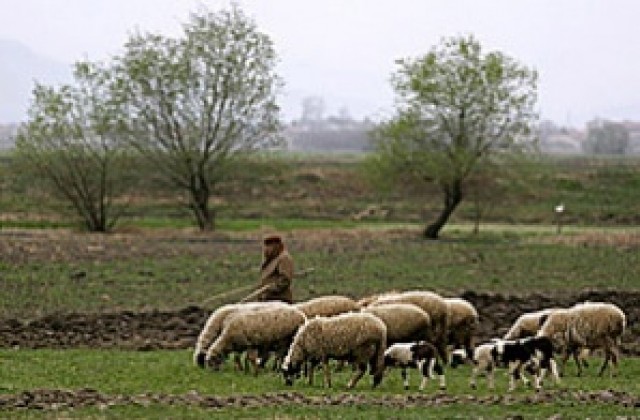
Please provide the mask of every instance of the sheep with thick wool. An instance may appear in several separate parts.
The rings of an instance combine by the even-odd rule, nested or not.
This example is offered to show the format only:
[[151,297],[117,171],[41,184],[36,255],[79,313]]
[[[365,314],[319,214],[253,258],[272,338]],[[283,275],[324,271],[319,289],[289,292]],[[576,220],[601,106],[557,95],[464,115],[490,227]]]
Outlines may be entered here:
[[310,362],[312,367],[309,373],[309,383],[313,382],[313,366],[318,363],[323,364],[325,386],[331,387],[331,376],[328,362],[331,359],[352,361],[357,369],[348,384],[348,389],[353,388],[364,374],[368,363],[373,377],[373,386],[376,387],[382,380],[384,369],[384,355],[387,345],[387,329],[383,321],[370,313],[345,313],[331,317],[317,317],[306,322],[297,332],[282,365],[282,371],[287,385],[292,385],[294,379],[300,372],[302,365],[306,362]]
[[317,316],[333,316],[343,313],[357,311],[359,308],[358,304],[353,299],[343,296],[333,296],[323,296],[294,304],[295,307],[303,312],[310,319],[311,319]]
[[478,312],[471,302],[461,298],[444,298],[448,308],[448,331],[447,344],[455,348],[464,348],[467,353],[467,357],[471,358],[473,354],[474,339],[479,325],[479,317]]
[[521,314],[516,320],[511,327],[503,337],[506,340],[513,340],[533,336],[537,334],[544,322],[550,314],[561,308],[547,308],[542,310]]
[[[523,314],[519,316],[511,327],[503,337],[506,340],[512,340],[534,336],[536,335],[550,314],[562,308],[547,308],[541,310]],[[565,351],[561,364],[563,370],[569,357],[573,356],[576,361],[580,361],[582,366],[587,367],[588,365],[587,358],[589,354],[589,349],[584,348],[582,349],[574,348],[571,354]]]
[[[253,302],[251,303],[241,303],[224,305],[218,308],[210,315],[197,339],[193,356],[194,362],[197,366],[204,367],[205,365],[206,350],[220,334],[225,324],[231,317],[239,312],[257,310],[265,308],[282,306],[288,304],[281,302]],[[236,367],[239,368],[239,358],[236,358]]]
[[586,348],[592,350],[602,348],[605,354],[605,359],[599,373],[601,377],[611,360],[613,367],[609,369],[612,376],[615,372],[620,356],[620,341],[626,327],[626,317],[623,311],[617,306],[611,303],[595,302],[578,303],[569,309],[557,310],[550,314],[538,332],[537,336],[550,338],[556,350],[563,349],[568,354],[572,354],[578,367],[578,375],[582,374],[582,367],[577,357],[577,349]]
[[[255,310],[238,312],[225,322],[221,333],[207,351],[205,357],[205,362],[218,369],[229,352],[240,352],[252,349],[262,354],[272,351],[283,353],[287,349],[298,329],[305,322],[306,317],[302,311],[288,304],[282,304]],[[258,368],[254,365],[256,372]]]
[[438,351],[442,360],[448,360],[447,353],[447,347],[449,316],[449,307],[444,298],[433,292],[416,290],[418,291],[408,291],[386,295],[382,295],[377,299],[372,302],[369,306],[375,306],[384,305],[392,303],[403,303],[414,304],[426,312],[431,317],[432,335],[432,343]]
[[426,312],[416,305],[404,303],[388,303],[390,304],[375,305],[362,309],[362,312],[372,314],[382,320],[387,328],[387,346],[397,343],[402,343],[422,341],[426,341],[430,342],[433,340],[432,333],[431,318]]

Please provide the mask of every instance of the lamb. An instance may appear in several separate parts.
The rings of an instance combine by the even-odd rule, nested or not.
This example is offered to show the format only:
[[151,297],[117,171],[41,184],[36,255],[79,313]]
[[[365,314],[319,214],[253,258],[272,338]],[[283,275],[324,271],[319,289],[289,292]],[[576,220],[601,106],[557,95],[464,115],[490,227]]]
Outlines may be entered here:
[[[370,372],[373,376],[373,386],[376,387],[381,382],[384,370],[384,354],[387,344],[387,329],[384,323],[374,315],[367,313],[346,313],[331,317],[317,317],[306,322],[297,332],[282,365],[282,370],[286,385],[292,385],[294,378],[300,371],[302,364],[308,361],[314,364],[319,362],[323,364],[325,386],[331,387],[331,377],[328,363],[329,359],[346,360],[352,361],[358,369],[348,383],[348,389],[353,388],[364,374],[368,363],[370,367]],[[313,367],[309,373],[309,383],[313,382]]]
[[448,335],[447,344],[455,348],[464,348],[467,353],[467,357],[471,358],[473,354],[473,340],[479,325],[479,316],[477,311],[473,304],[462,298],[444,298],[448,308]]
[[[255,302],[251,303],[246,303],[230,304],[222,306],[217,309],[210,315],[197,339],[193,356],[194,362],[197,366],[204,367],[205,365],[206,348],[218,337],[224,326],[225,322],[240,311],[251,310],[256,310],[269,307],[275,307],[285,305],[289,305],[281,302]],[[239,367],[239,358],[236,358],[236,367]]]
[[389,345],[401,342],[408,342],[424,340],[427,341],[432,341],[432,334],[431,319],[427,313],[416,305],[403,303],[392,303],[375,306],[362,309],[362,312],[370,313],[379,318],[383,321],[387,328],[387,344]]
[[582,375],[582,367],[577,357],[577,350],[581,348],[595,349],[602,348],[605,353],[605,360],[599,372],[601,377],[611,360],[613,366],[610,370],[610,376],[616,374],[618,362],[620,357],[620,341],[626,327],[626,317],[623,311],[617,306],[611,303],[593,302],[584,302],[564,310],[557,310],[549,315],[537,334],[538,337],[547,337],[551,339],[556,349],[564,349],[567,354],[572,354],[578,367],[578,375]]
[[310,319],[319,316],[332,316],[347,312],[357,311],[359,308],[358,304],[352,299],[344,296],[324,296],[298,303],[293,306],[300,310]]
[[[536,390],[541,389],[541,383],[547,369],[551,370],[556,383],[560,382],[556,364],[553,358],[553,346],[550,339],[543,337],[529,337],[518,340],[507,340],[495,339],[490,342],[482,344],[476,347],[473,354],[474,367],[470,379],[470,386],[476,389],[476,378],[480,371],[484,371],[487,376],[488,386],[491,390],[495,389],[494,372],[495,368],[506,366],[509,370],[510,381],[509,386],[509,391],[515,390],[517,380],[521,378],[526,385],[528,381],[522,372],[523,368],[536,374],[535,381]],[[458,350],[457,356],[464,356],[466,352]]]
[[[207,351],[205,357],[205,362],[218,369],[228,353],[235,351],[240,352],[253,348],[262,354],[269,351],[282,351],[287,349],[299,327],[305,322],[306,317],[303,312],[286,303],[250,311],[240,311],[229,319],[225,324],[221,333]],[[254,362],[254,369],[257,374],[257,367]]]
[[431,317],[432,335],[432,342],[438,351],[442,360],[448,360],[447,353],[448,323],[449,309],[445,299],[435,293],[427,291],[407,291],[400,293],[380,296],[377,300],[373,301],[369,306],[377,306],[392,303],[407,303],[416,305],[427,313]]
[[397,343],[389,346],[385,352],[384,357],[385,367],[400,367],[405,391],[409,389],[409,384],[407,372],[407,368],[412,367],[416,367],[420,372],[422,376],[422,380],[419,389],[424,390],[427,380],[433,378],[434,371],[438,374],[440,383],[440,389],[446,389],[446,382],[443,367],[439,361],[437,351],[433,345],[423,342],[416,343]]

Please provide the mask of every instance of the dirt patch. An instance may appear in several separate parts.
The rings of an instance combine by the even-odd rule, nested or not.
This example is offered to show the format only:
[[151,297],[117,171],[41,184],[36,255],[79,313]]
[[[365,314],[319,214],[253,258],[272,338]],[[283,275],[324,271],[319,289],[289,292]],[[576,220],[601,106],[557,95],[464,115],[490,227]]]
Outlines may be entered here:
[[[0,347],[11,348],[72,348],[76,347],[133,349],[138,350],[169,349],[184,349],[193,347],[199,333],[211,311],[199,307],[191,306],[177,311],[121,312],[94,314],[53,314],[30,321],[11,319],[0,320]],[[561,307],[584,301],[607,301],[619,305],[627,314],[628,328],[623,338],[623,350],[625,354],[640,355],[640,296],[640,292],[606,291],[591,290],[571,295],[546,296],[541,294],[516,296],[488,293],[465,292],[461,296],[474,304],[481,315],[479,339],[484,340],[504,334],[516,318],[523,313],[549,307]]]
[[544,405],[562,402],[565,406],[569,404],[600,403],[623,407],[640,407],[640,397],[624,392],[608,390],[602,391],[569,391],[565,390],[545,391],[523,396],[505,395],[478,396],[474,395],[449,395],[445,393],[425,394],[368,395],[347,393],[329,395],[311,396],[296,392],[284,392],[249,395],[220,396],[201,394],[195,391],[181,395],[163,394],[117,395],[107,395],[91,389],[73,390],[28,390],[17,394],[0,396],[0,410],[30,409],[47,410],[60,410],[87,407],[98,407],[105,410],[112,406],[121,405],[137,405],[148,406],[154,404],[192,406],[211,409],[276,407],[284,405],[311,406],[373,406],[394,408],[447,406],[456,404],[493,405],[509,406],[516,404],[525,404]]

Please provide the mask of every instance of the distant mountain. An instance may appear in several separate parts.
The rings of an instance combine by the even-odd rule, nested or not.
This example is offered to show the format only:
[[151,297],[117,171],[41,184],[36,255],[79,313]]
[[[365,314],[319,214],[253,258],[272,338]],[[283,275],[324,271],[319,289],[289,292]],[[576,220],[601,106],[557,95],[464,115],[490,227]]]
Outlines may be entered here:
[[71,82],[72,78],[72,72],[71,65],[65,64],[35,53],[22,43],[12,40],[0,39],[0,123],[12,123],[24,121],[35,81],[52,85]]

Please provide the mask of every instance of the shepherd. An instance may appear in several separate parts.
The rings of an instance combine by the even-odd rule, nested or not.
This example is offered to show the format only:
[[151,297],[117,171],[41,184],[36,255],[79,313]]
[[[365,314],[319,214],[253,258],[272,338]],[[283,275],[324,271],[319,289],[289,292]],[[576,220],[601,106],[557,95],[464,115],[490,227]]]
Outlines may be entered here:
[[292,257],[286,249],[283,241],[281,237],[277,235],[271,235],[263,238],[263,258],[259,283],[259,288],[244,299],[242,301],[282,301],[288,303],[292,303],[293,299],[291,287],[294,274],[294,266]]

